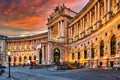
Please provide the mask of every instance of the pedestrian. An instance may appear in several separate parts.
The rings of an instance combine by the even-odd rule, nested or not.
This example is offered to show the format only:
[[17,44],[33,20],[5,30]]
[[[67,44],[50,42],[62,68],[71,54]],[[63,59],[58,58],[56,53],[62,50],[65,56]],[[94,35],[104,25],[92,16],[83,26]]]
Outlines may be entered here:
[[80,63],[78,61],[77,68],[81,67],[80,66]]
[[30,69],[34,68],[33,67],[33,64],[31,60],[30,62]]
[[25,62],[23,65],[23,69],[25,66]]

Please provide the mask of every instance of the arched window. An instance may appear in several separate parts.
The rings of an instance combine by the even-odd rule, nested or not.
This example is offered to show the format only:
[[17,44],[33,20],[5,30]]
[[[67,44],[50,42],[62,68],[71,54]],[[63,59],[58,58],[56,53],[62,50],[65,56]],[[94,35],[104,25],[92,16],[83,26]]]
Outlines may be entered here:
[[94,50],[93,44],[92,43],[91,54],[91,58],[94,58],[95,53]]
[[88,58],[87,57],[87,50],[85,45],[84,52],[84,59]]
[[116,53],[116,38],[114,34],[111,39],[110,44],[111,55],[115,55]]
[[104,44],[103,39],[100,44],[100,57],[103,57],[104,55]]
[[75,57],[74,53],[74,50],[72,48],[72,55],[71,53],[72,59],[73,61]]
[[29,56],[29,60],[32,60],[32,58],[33,57]]
[[24,62],[27,58],[26,55],[25,57],[24,55]]
[[78,52],[78,59],[80,59],[80,52]]
[[72,53],[72,60],[74,60],[74,53]]
[[22,62],[22,58],[23,57],[19,56],[19,62]]
[[34,60],[36,60],[36,55],[34,55]]
[[16,62],[16,57],[14,55],[14,62]]
[[80,48],[78,48],[78,59],[80,59]]

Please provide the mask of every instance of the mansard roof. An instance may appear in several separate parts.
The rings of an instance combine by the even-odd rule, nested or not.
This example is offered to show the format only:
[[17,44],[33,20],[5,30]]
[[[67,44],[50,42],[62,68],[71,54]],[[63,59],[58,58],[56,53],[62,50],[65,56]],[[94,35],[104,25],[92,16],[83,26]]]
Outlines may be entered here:
[[7,39],[9,37],[2,35],[0,35],[0,39]]
[[30,36],[22,37],[8,37],[8,40],[20,40],[25,39],[29,39],[34,38],[32,39],[37,38],[41,38],[47,36],[48,36],[48,32],[44,32],[46,33],[42,33]]

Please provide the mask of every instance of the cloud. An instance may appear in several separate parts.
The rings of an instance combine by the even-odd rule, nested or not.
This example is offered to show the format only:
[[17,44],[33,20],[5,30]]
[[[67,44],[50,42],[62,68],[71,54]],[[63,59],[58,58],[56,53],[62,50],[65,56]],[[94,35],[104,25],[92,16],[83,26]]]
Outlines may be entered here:
[[16,34],[11,30],[0,30],[0,33],[7,35],[8,32],[10,36],[11,35]]
[[[64,2],[66,6],[72,9],[77,11],[78,13],[79,11],[89,0],[73,0],[75,1],[71,0],[0,0],[0,27],[5,26],[3,27],[9,28],[7,27],[12,27],[12,29],[13,30],[8,30],[5,32],[11,33],[7,35],[14,35],[14,33],[16,33],[13,28],[23,29],[21,30],[25,31],[42,31],[47,30],[47,25],[46,27],[47,19],[51,13],[58,4],[63,4]],[[0,31],[0,33],[5,33],[4,30],[2,31]],[[19,35],[22,33],[18,34]]]

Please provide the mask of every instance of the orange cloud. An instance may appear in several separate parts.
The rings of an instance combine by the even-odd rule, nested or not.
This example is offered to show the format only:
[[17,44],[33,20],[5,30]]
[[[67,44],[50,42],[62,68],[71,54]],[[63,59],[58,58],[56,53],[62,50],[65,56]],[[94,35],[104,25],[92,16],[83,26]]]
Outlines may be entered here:
[[[10,35],[11,35],[17,32],[14,31],[14,28],[22,29],[23,31],[25,30],[26,32],[26,30],[30,31],[34,30],[35,31],[42,31],[47,30],[47,25],[46,27],[47,19],[51,13],[58,4],[62,4],[65,3],[65,5],[73,10],[76,10],[78,13],[79,11],[89,0],[0,0],[0,27],[5,26],[2,28],[7,27],[5,28],[12,27],[11,30],[6,30],[6,31],[11,34],[7,34]],[[5,33],[3,29],[3,32],[1,29],[0,33]]]
[[0,33],[4,34],[8,33],[7,34],[11,35],[16,34],[11,30],[0,30]]

